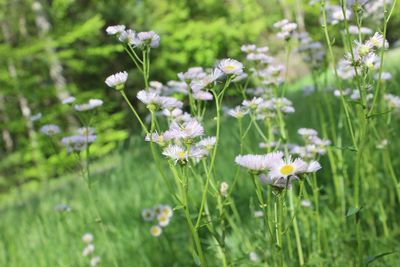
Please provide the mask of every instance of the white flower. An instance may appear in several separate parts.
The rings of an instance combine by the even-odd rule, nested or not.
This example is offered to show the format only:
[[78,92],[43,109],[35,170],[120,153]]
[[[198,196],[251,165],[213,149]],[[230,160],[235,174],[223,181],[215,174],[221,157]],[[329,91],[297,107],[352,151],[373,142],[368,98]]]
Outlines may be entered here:
[[48,136],[53,136],[61,132],[60,127],[54,124],[48,124],[43,126],[42,126],[40,130],[42,133]]
[[116,25],[112,26],[108,26],[106,29],[107,34],[111,35],[115,35],[120,33],[124,31],[125,29],[125,25]]
[[85,233],[82,237],[82,241],[87,244],[89,244],[93,242],[93,238],[94,239],[92,234],[90,233]]
[[86,148],[87,145],[95,141],[96,139],[96,135],[90,135],[86,136],[80,135],[72,135],[74,136],[69,136],[62,138],[61,143],[67,148],[68,152],[77,151],[81,151]]
[[302,199],[301,202],[301,206],[304,207],[311,207],[312,205],[311,201],[310,200]]
[[215,146],[216,142],[216,137],[214,136],[210,137],[207,137],[203,139],[199,142],[196,144],[200,147],[203,147],[207,149],[208,150],[210,150]]
[[153,210],[151,209],[145,208],[144,210],[143,208],[141,214],[144,221],[152,221],[154,219],[155,215]]
[[68,97],[63,99],[62,102],[64,104],[70,104],[74,102],[75,102],[76,98],[75,100],[75,97],[71,96]]
[[158,237],[160,236],[162,232],[162,228],[158,225],[155,225],[151,227],[150,230],[150,234],[154,237]]
[[289,23],[288,19],[284,19],[282,20],[281,20],[273,24],[274,27],[277,28],[281,28],[285,25]]
[[78,128],[77,131],[78,134],[83,136],[87,136],[94,135],[95,129],[90,127],[81,127],[83,128]]
[[240,155],[236,156],[235,161],[235,163],[252,171],[260,172],[269,168],[278,160],[282,158],[283,154],[282,152],[273,152],[275,153],[271,153],[264,155],[256,155],[252,154],[244,155]]
[[168,225],[170,221],[170,217],[163,213],[162,213],[158,215],[157,218],[158,222],[161,227],[164,227]]
[[179,161],[183,162],[187,161],[188,157],[188,153],[187,152],[182,146],[178,145],[170,145],[164,149],[162,153],[164,155],[174,160],[175,164]]
[[307,172],[308,164],[304,161],[299,158],[292,160],[290,156],[289,158],[285,159],[281,158],[277,160],[271,164],[269,169],[270,169],[268,176],[269,176],[273,179],[286,178],[290,176],[294,176],[297,174],[299,174]]
[[151,46],[149,47],[155,48],[159,46],[160,38],[160,36],[153,31],[149,31],[151,32],[139,32],[136,37],[133,43],[135,46],[140,47]]
[[311,136],[315,136],[319,134],[318,133],[316,130],[309,128],[302,128],[298,129],[298,134],[305,137]]
[[384,48],[388,48],[389,46],[389,45],[387,41],[388,40],[384,40],[383,35],[377,32],[366,42],[371,46],[377,48],[382,48],[384,45]]
[[250,261],[257,262],[259,261],[259,258],[256,252],[251,252],[250,251],[249,256]]
[[224,59],[219,62],[218,67],[220,70],[226,74],[228,74],[239,75],[243,73],[243,64],[236,60],[228,58],[229,59]]
[[86,111],[91,110],[102,105],[103,103],[103,101],[99,99],[90,99],[87,103],[76,105],[74,106],[75,110],[80,111]]
[[121,32],[118,38],[121,42],[132,44],[135,42],[136,34],[134,30],[129,29],[125,31],[123,31]]
[[118,90],[124,89],[124,87],[128,77],[128,73],[125,71],[121,72],[119,72],[115,74],[111,75],[106,78],[105,82],[107,85],[108,86],[114,88]]
[[[382,72],[381,75],[381,81],[387,81],[392,79],[392,77],[391,73],[387,72]],[[379,73],[376,73],[374,77],[375,80],[377,81],[379,78]]]
[[91,267],[95,267],[99,264],[101,260],[99,256],[97,256],[93,257],[90,261],[90,265]]
[[231,109],[230,108],[227,112],[228,115],[233,117],[239,119],[243,118],[249,111],[244,109],[240,106],[236,106],[235,108]]
[[38,112],[40,113],[35,114],[30,117],[30,119],[32,122],[37,121],[42,118],[42,113]]
[[183,139],[192,139],[196,137],[202,136],[204,133],[204,129],[202,125],[196,120],[192,119],[180,125],[179,124],[175,122],[171,123],[170,129],[169,130],[165,132],[164,136],[169,139],[176,139],[174,140]]
[[173,216],[173,209],[168,205],[163,205],[162,212],[165,215],[170,218],[171,217]]
[[255,44],[246,44],[241,46],[241,50],[242,52],[249,53],[256,50],[257,48]]
[[88,244],[84,249],[83,248],[82,255],[86,257],[87,256],[88,256],[94,252],[95,248],[96,247],[92,244]]
[[321,167],[320,163],[316,161],[313,161],[308,164],[306,172],[310,173],[318,171],[318,170],[322,168]]
[[219,190],[220,194],[225,197],[227,196],[229,187],[228,183],[223,181],[224,182],[221,182]]
[[256,218],[260,218],[264,216],[264,212],[261,210],[256,210],[258,211],[254,211],[254,217]]

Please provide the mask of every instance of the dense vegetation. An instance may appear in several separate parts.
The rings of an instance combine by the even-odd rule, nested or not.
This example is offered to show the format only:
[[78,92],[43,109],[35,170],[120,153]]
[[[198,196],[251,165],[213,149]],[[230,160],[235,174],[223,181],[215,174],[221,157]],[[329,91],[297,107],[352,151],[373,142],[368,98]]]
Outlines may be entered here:
[[400,184],[398,176],[399,95],[400,75],[399,67],[400,11],[395,1],[305,1],[293,0],[267,1],[246,0],[220,1],[161,0],[153,1],[23,1],[1,1],[0,88],[0,211],[0,266],[339,266],[398,266],[400,262],[398,251],[400,233],[398,209],[400,205]]

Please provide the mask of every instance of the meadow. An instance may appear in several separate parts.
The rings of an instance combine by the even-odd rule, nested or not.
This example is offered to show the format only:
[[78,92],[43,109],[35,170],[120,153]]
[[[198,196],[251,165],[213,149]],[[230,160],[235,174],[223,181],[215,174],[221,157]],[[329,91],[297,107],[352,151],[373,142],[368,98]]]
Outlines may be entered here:
[[[104,26],[103,32],[118,49],[112,49],[128,63],[104,77],[100,84],[114,97],[97,98],[98,94],[82,92],[83,98],[76,91],[44,109],[58,109],[56,113],[34,130],[39,137],[37,146],[30,147],[29,159],[26,164],[13,165],[17,156],[4,157],[0,201],[0,266],[14,267],[41,266],[318,266],[400,266],[400,214],[399,150],[400,76],[400,48],[386,40],[393,30],[391,19],[399,20],[396,1],[342,1],[336,5],[321,0],[310,4],[320,22],[315,29],[319,39],[303,30],[301,23],[279,17],[268,25],[273,36],[272,43],[237,43],[238,57],[216,56],[203,66],[185,64],[171,80],[155,81],[152,74],[160,75],[160,61],[153,67],[164,37],[148,28],[138,29],[123,25]],[[8,177],[28,178],[17,186]]]

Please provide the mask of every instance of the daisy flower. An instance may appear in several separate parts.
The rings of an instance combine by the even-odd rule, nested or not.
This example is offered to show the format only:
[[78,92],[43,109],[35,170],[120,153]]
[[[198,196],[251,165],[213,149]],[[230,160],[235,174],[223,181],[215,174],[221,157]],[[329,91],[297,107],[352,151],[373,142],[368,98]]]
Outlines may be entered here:
[[126,27],[124,26],[126,25],[114,25],[112,26],[108,26],[106,29],[107,34],[110,35],[115,35],[120,33],[124,31]]
[[151,227],[150,230],[150,234],[154,237],[158,237],[160,236],[162,232],[162,228],[158,225],[155,225]]
[[90,233],[85,233],[82,237],[82,241],[87,244],[89,244],[93,242],[94,238],[92,234]]
[[97,256],[93,257],[90,261],[90,265],[91,267],[95,267],[99,264],[101,260],[99,256]]
[[96,247],[92,244],[88,244],[84,249],[83,248],[82,255],[86,257],[87,256],[88,256],[94,252],[95,248]]
[[215,145],[216,143],[216,137],[214,136],[210,137],[207,137],[203,139],[199,142],[196,144],[200,147],[203,147],[210,151]]
[[153,209],[145,208],[144,210],[143,208],[141,214],[144,221],[152,221],[154,219],[155,215]]
[[265,170],[271,167],[274,162],[282,158],[283,154],[282,152],[274,152],[264,155],[253,155],[255,154],[240,155],[236,156],[235,161],[235,163],[254,172],[260,172]]
[[61,132],[60,127],[54,124],[48,124],[43,126],[42,126],[40,130],[42,133],[48,136],[53,136]]
[[164,205],[162,209],[162,213],[166,215],[168,217],[172,217],[173,215],[173,209],[168,205]]
[[236,60],[228,58],[229,59],[224,59],[219,62],[218,67],[221,71],[228,75],[239,75],[243,73],[243,64],[240,62]]
[[167,214],[162,213],[158,215],[157,218],[158,222],[161,227],[166,227],[169,223],[170,219],[171,218],[166,215]]
[[125,71],[121,72],[119,72],[110,76],[106,78],[105,82],[109,87],[114,88],[118,90],[123,90],[128,77],[128,73]]
[[148,46],[154,48],[158,47],[160,42],[160,36],[153,31],[148,31],[150,32],[139,32],[136,37],[133,43],[133,45],[134,45],[143,49],[144,48]]
[[63,105],[64,104],[73,104],[71,103],[75,102],[76,98],[72,96],[70,96],[65,98],[62,100]]
[[179,161],[182,162],[183,162],[187,161],[188,157],[188,153],[187,152],[182,146],[178,145],[170,145],[164,149],[162,153],[164,155],[168,157],[173,160],[175,164]]

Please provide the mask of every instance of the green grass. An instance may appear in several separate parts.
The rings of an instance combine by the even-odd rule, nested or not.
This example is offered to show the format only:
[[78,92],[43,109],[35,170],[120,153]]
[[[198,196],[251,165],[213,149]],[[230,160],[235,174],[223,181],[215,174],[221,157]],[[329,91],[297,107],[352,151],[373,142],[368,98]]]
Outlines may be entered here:
[[[93,199],[89,197],[89,192],[78,172],[24,190],[13,192],[3,199],[0,224],[0,266],[21,267],[88,266],[88,259],[82,256],[83,243],[80,239],[85,232],[93,232],[96,252],[102,259],[102,266],[113,266],[114,257],[120,266],[194,266],[189,249],[189,236],[181,211],[177,208],[170,224],[159,238],[150,237],[149,229],[152,224],[142,220],[140,214],[142,208],[151,207],[160,203],[174,205],[173,199],[168,193],[151,157],[149,147],[142,137],[134,135],[124,150],[108,156],[95,164],[94,185],[92,191]],[[316,204],[312,196],[312,188],[307,181],[305,199],[311,200],[312,207],[299,209],[297,216],[306,266],[354,266],[356,241],[353,216],[346,217],[341,208],[330,169],[330,163],[326,155],[321,158],[323,170],[318,173],[321,249],[317,246],[318,228],[316,220]],[[394,252],[378,259],[369,266],[400,266],[400,224],[399,206],[394,193],[394,186],[381,164],[381,153],[368,155],[377,177],[374,184],[363,183],[362,208],[358,215],[362,231],[363,257],[366,263],[371,256]],[[257,201],[249,175],[242,171],[236,190],[232,193],[239,215],[238,219],[231,211],[226,217],[235,221],[229,229],[225,242],[234,266],[274,266],[268,264],[274,249],[261,230],[262,220],[253,216]],[[217,160],[216,180],[231,183],[235,171],[233,161],[239,150],[236,120],[224,118],[222,124],[222,142]],[[303,95],[298,89],[288,97],[295,101],[296,113],[288,116],[287,124],[292,142],[298,141],[295,132],[299,127],[313,127],[320,130],[315,109],[315,98]],[[202,240],[210,266],[220,266],[214,241],[200,230]],[[289,253],[286,260],[288,266],[298,266],[293,229],[291,227],[284,237]],[[391,134],[392,138],[389,149],[397,173],[400,165],[399,152],[400,144],[395,137],[399,132],[397,126]],[[344,196],[346,200],[346,211],[351,208],[353,191],[352,184],[353,174],[349,171],[344,179]],[[345,137],[342,148],[331,147],[332,153],[342,149],[345,166],[353,166],[355,153],[344,148],[351,144]],[[193,177],[190,182],[192,209],[198,208],[200,193],[197,189],[202,182]],[[261,140],[251,131],[246,141],[245,153],[260,153],[257,143]],[[71,207],[72,212],[60,213],[55,211],[54,206],[64,202]],[[247,255],[255,250],[262,261],[258,263],[250,262]],[[388,65],[398,75],[399,71],[394,59],[389,56]],[[209,120],[206,126],[208,135],[215,131],[213,120]],[[95,205],[101,214],[102,223],[94,210]],[[339,105],[338,100],[330,95],[329,100]],[[310,79],[306,78],[299,84],[308,83]],[[398,118],[394,118],[392,123],[399,123]],[[102,230],[102,224],[106,229],[106,236]],[[293,192],[299,192],[296,185]],[[341,134],[345,136],[346,132],[342,130]],[[374,143],[380,140],[369,140]],[[216,205],[211,201],[210,206]]]

